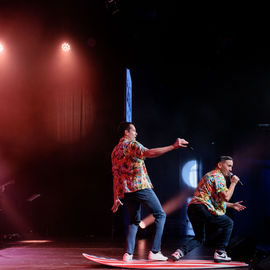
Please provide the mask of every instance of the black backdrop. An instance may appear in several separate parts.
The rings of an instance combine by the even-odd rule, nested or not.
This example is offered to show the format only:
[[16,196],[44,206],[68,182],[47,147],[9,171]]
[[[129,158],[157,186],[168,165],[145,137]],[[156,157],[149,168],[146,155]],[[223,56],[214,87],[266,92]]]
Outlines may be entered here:
[[[193,155],[202,162],[202,174],[212,168],[216,155],[229,154],[235,156],[235,171],[245,183],[245,187],[238,187],[233,200],[243,199],[248,208],[242,214],[235,214],[235,233],[255,235],[269,240],[269,208],[267,183],[269,179],[269,127],[257,125],[269,123],[269,40],[266,34],[269,23],[268,17],[254,15],[253,20],[245,13],[238,13],[235,9],[215,7],[215,12],[210,11],[207,6],[201,7],[184,6],[177,1],[162,2],[156,1],[113,1],[114,6],[108,6],[109,1],[83,1],[11,1],[1,1],[0,19],[5,45],[12,44],[14,56],[12,61],[19,61],[21,69],[5,77],[3,59],[0,63],[1,97],[1,184],[13,179],[15,183],[8,186],[2,196],[1,228],[3,233],[18,232],[25,234],[33,232],[50,236],[72,235],[87,236],[94,235],[107,236],[123,234],[123,223],[122,210],[114,216],[110,212],[112,201],[112,181],[110,163],[110,153],[116,143],[115,128],[124,117],[125,68],[130,68],[133,84],[133,118],[139,134],[138,138],[147,148],[170,144],[178,137],[183,137],[190,141],[195,150],[192,154],[185,149],[170,153],[157,159],[147,160],[147,166],[156,191],[162,202],[168,199],[183,188],[179,174],[182,163]],[[71,98],[65,91],[70,86],[58,84],[59,73],[52,80],[46,60],[50,50],[59,41],[60,37],[70,38],[80,52],[81,66],[88,66],[77,72],[85,79],[75,83]],[[181,233],[181,211],[168,218],[168,231]],[[55,108],[51,104],[55,92],[64,91],[56,97],[67,102]],[[77,134],[77,118],[84,128]],[[60,131],[56,140],[52,135],[55,130]],[[34,194],[41,194],[34,200],[28,200]],[[85,102],[77,104],[77,97]],[[65,107],[72,100],[73,107]],[[62,124],[66,121],[71,124],[67,127]],[[78,117],[77,108],[83,117]]]

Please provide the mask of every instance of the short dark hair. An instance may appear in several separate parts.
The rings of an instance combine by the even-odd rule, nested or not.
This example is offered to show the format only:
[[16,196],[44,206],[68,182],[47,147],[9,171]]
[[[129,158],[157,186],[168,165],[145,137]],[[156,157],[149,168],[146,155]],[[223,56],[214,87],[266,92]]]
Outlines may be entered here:
[[131,125],[135,125],[131,122],[122,121],[124,122],[120,122],[117,129],[118,134],[120,137],[124,136],[125,129],[126,130],[128,130],[129,132],[130,126]]
[[220,162],[225,162],[227,160],[232,160],[234,159],[230,156],[227,156],[223,155],[225,156],[219,156],[216,161],[216,165]]

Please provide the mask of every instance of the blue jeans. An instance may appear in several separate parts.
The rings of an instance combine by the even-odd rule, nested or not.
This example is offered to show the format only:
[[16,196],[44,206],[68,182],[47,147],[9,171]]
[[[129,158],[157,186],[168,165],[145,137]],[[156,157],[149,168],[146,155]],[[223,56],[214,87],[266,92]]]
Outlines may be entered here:
[[204,242],[205,238],[205,225],[208,224],[214,225],[222,229],[218,237],[216,245],[216,249],[221,250],[226,250],[229,243],[233,227],[233,223],[232,219],[225,215],[218,216],[211,214],[205,205],[201,204],[191,204],[188,208],[188,216],[192,225],[195,235],[192,239],[180,247],[184,254],[186,254],[190,251],[199,246]]
[[147,206],[150,210],[155,218],[155,223],[156,229],[153,242],[152,249],[150,249],[154,252],[159,252],[161,248],[161,240],[163,232],[166,216],[165,212],[163,210],[158,198],[152,189],[148,188],[147,189],[139,190],[135,192],[129,193],[125,193],[125,202],[127,206],[129,214],[130,222],[128,229],[128,232],[126,240],[126,252],[133,255],[135,246],[136,236],[138,229],[139,224],[141,220],[141,204]]

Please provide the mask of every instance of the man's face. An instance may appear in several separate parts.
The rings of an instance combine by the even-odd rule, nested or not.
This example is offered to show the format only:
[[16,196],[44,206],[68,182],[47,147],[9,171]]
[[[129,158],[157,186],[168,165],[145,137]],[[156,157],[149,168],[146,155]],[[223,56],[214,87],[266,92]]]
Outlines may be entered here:
[[229,176],[229,172],[231,172],[233,167],[233,161],[231,160],[227,160],[223,162],[220,162],[218,163],[218,167],[224,176]]
[[137,135],[136,129],[134,125],[132,124],[130,124],[130,128],[129,130],[125,130],[125,136],[129,138],[131,140],[135,140]]

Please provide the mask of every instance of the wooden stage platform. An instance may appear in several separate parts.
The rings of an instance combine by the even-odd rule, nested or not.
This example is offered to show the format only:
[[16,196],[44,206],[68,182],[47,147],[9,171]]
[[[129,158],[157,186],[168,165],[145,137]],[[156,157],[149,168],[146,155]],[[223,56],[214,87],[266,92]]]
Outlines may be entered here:
[[[0,269],[7,270],[11,269],[22,270],[44,269],[42,270],[63,269],[71,270],[80,269],[97,269],[101,270],[106,269],[118,269],[113,267],[103,266],[90,261],[83,257],[81,253],[86,253],[94,255],[114,258],[119,259],[122,257],[124,244],[122,241],[116,241],[109,239],[100,239],[90,238],[88,239],[80,239],[58,240],[44,239],[21,241],[16,241],[5,243],[3,243],[0,249]],[[189,253],[185,258],[190,259],[196,259],[211,260],[213,257],[213,248],[200,247]],[[137,259],[146,259],[151,243],[148,239],[141,239],[137,241],[136,250],[134,256]],[[175,243],[169,242],[163,241],[163,253],[168,256],[176,249]],[[248,270],[248,268],[243,267],[238,269]]]

